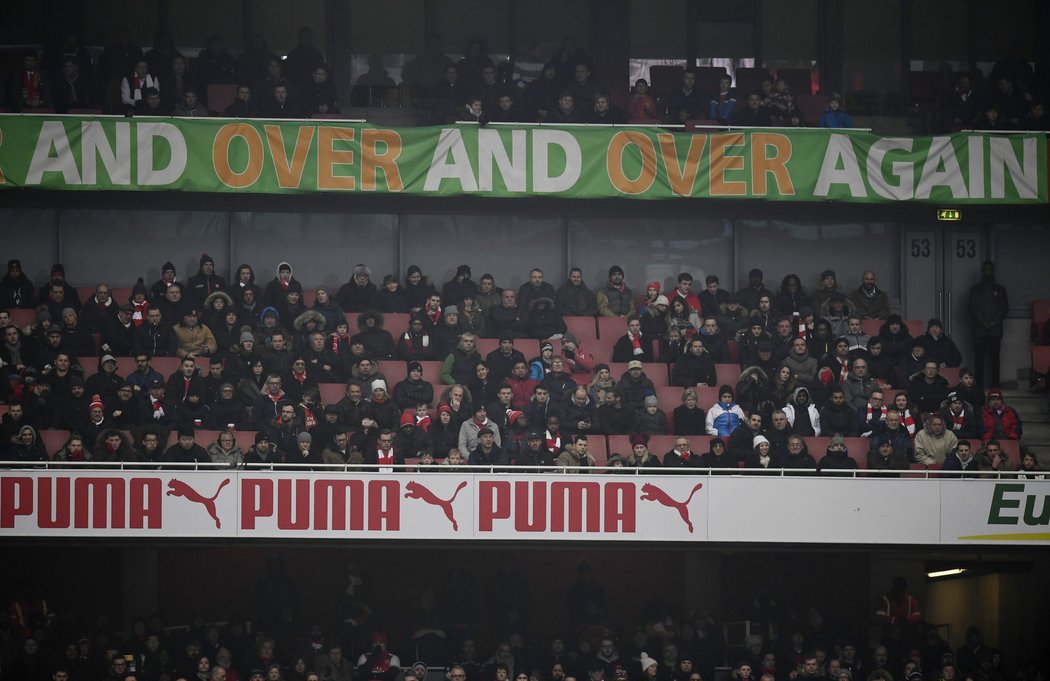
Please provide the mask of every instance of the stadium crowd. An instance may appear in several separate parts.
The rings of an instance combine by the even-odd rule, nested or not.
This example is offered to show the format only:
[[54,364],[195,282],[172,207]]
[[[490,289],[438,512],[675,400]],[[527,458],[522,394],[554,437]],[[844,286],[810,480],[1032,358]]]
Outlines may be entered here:
[[10,604],[2,669],[5,677],[25,681],[414,681],[442,678],[452,681],[707,681],[722,677],[737,681],[895,681],[1038,681],[1045,654],[1009,663],[975,625],[966,630],[964,644],[952,651],[941,628],[925,623],[919,604],[901,577],[877,600],[866,622],[851,622],[836,611],[821,611],[810,605],[796,611],[768,595],[754,595],[739,614],[750,623],[750,635],[739,637],[706,612],[685,612],[649,591],[644,606],[622,623],[610,614],[616,609],[587,561],[577,563],[574,578],[557,598],[564,606],[564,627],[536,621],[534,595],[541,586],[510,557],[496,560],[487,575],[478,574],[480,565],[451,567],[418,587],[418,601],[408,608],[385,608],[370,590],[371,576],[353,561],[348,566],[348,587],[338,603],[338,622],[323,623],[302,613],[299,584],[285,571],[280,554],[273,552],[257,582],[243,587],[255,596],[252,619],[209,622],[198,612],[186,626],[168,626],[159,613],[132,618],[121,631],[103,614],[87,625],[71,611],[57,611],[39,590],[25,585]]
[[[439,36],[431,34],[423,51],[404,63],[402,80],[419,124],[443,124],[451,121],[585,123],[680,123],[697,120],[720,125],[841,128],[854,126],[840,94],[823,92],[826,110],[806,116],[787,78],[764,74],[738,91],[729,72],[714,82],[699,82],[696,69],[682,68],[680,82],[657,92],[646,79],[638,79],[629,93],[614,91],[612,84],[601,80],[589,55],[573,38],[565,38],[552,56],[540,54],[538,45],[511,59],[490,55],[484,40],[471,40],[457,60],[443,51]],[[315,46],[312,31],[305,26],[298,31],[296,46],[282,56],[273,51],[264,37],[256,34],[241,50],[231,51],[222,35],[213,35],[196,55],[181,53],[170,33],[157,32],[151,49],[143,50],[124,29],[95,57],[75,31],[44,47],[42,54],[33,49],[23,53],[17,72],[0,82],[0,106],[16,111],[100,111],[106,114],[291,118],[339,116],[341,101],[323,52]],[[1045,66],[1034,69],[1016,42],[987,75],[978,70],[956,74],[954,83],[934,103],[937,131],[957,131],[962,129],[1047,131],[1050,127],[1045,98],[1050,94]],[[370,56],[367,71],[356,79],[347,99],[352,106],[376,106],[386,102],[386,91],[398,88],[379,55]],[[209,86],[219,86],[226,94],[209,103]],[[810,83],[795,83],[809,96]]]
[[[977,370],[963,368],[960,352],[935,318],[914,338],[869,271],[856,291],[840,292],[834,270],[821,272],[811,292],[794,273],[785,276],[775,292],[767,288],[761,270],[750,270],[748,284],[732,294],[711,274],[697,293],[691,275],[683,272],[667,290],[654,280],[636,295],[619,266],[609,267],[607,281],[591,289],[577,267],[557,289],[536,268],[521,286],[501,288],[488,272],[475,283],[470,266],[460,265],[453,278],[437,287],[417,265],[373,283],[370,267],[359,263],[341,288],[306,291],[288,262],[281,262],[270,279],[258,282],[251,265],[241,264],[228,283],[205,253],[195,274],[180,282],[172,262],[164,263],[160,279],[148,284],[141,278],[116,301],[109,283],[99,283],[83,302],[58,263],[38,290],[13,259],[0,283],[1,358],[8,380],[0,381],[0,398],[9,405],[0,425],[6,461],[216,462],[230,465],[283,463],[320,464],[521,465],[552,467],[790,468],[832,470],[858,467],[846,448],[851,438],[868,438],[867,469],[906,470],[913,463],[971,472],[1017,469],[1034,476],[1040,465],[1027,449],[1012,466],[1001,443],[1021,440],[1022,421],[998,388],[999,342],[1008,302],[989,262],[971,293]],[[588,450],[588,439],[629,435],[629,448],[599,462]],[[69,431],[69,439],[48,451],[40,435],[47,429]],[[648,451],[652,437],[677,435],[671,451]],[[736,383],[718,383],[717,372],[729,367]],[[958,382],[951,386],[941,371],[958,371]],[[32,323],[12,324],[12,309]],[[827,451],[807,451],[816,436]],[[197,431],[208,431],[209,441],[196,442]],[[708,451],[692,451],[700,436]],[[236,438],[255,431],[254,443]]]

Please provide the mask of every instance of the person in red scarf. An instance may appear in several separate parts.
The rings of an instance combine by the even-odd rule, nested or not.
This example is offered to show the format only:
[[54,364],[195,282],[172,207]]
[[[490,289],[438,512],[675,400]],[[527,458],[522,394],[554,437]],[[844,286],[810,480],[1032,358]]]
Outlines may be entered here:
[[138,102],[143,99],[145,89],[152,88],[159,92],[161,88],[159,79],[149,72],[148,62],[144,59],[140,59],[136,62],[133,72],[121,79],[121,101],[126,110],[133,110]]
[[634,360],[645,362],[653,362],[652,339],[644,338],[641,329],[641,321],[635,316],[631,316],[628,321],[626,334],[618,339],[614,345],[612,361],[625,363]]
[[48,79],[39,67],[38,58],[35,51],[30,50],[23,55],[22,68],[17,74],[11,88],[13,101],[17,110],[21,111],[52,106]]
[[[360,655],[357,661],[357,671],[360,678],[366,681],[393,681],[401,672],[399,657],[387,650],[388,640],[386,632],[376,632],[372,637],[371,641],[372,647],[371,651]],[[393,438],[392,434],[387,433],[392,443]]]

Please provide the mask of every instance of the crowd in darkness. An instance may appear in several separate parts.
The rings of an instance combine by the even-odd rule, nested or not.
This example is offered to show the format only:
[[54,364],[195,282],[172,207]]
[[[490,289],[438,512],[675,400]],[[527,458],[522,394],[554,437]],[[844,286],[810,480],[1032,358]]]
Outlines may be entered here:
[[[438,35],[429,35],[424,50],[404,64],[402,83],[418,123],[441,124],[453,121],[583,123],[681,123],[691,120],[713,121],[722,125],[844,128],[854,125],[840,94],[825,92],[827,107],[818,120],[806,120],[787,80],[769,75],[752,89],[738,92],[729,74],[703,92],[692,68],[683,69],[679,85],[657,93],[645,79],[639,79],[627,94],[600,76],[587,52],[571,38],[565,38],[553,56],[541,54],[538,46],[511,60],[490,55],[483,40],[471,40],[457,61],[445,54]],[[276,54],[258,34],[235,57],[221,36],[213,34],[196,57],[181,53],[170,33],[158,32],[151,50],[143,51],[123,28],[95,60],[75,32],[45,47],[42,54],[33,49],[24,54],[16,74],[0,82],[0,105],[16,111],[97,109],[109,114],[289,118],[340,114],[340,98],[323,53],[314,45],[312,30],[300,28],[295,47],[283,55]],[[1050,127],[1046,109],[1049,70],[1041,62],[1035,70],[1016,42],[985,78],[983,72],[960,73],[935,104],[936,127],[946,132],[966,129],[1047,131]],[[377,106],[386,103],[387,91],[398,86],[377,54],[372,56],[346,99],[354,106]],[[236,86],[233,103],[207,102],[209,85]]]
[[[588,449],[589,438],[630,435],[630,451],[612,453],[611,467],[854,469],[844,438],[867,437],[870,443],[869,469],[905,470],[914,462],[970,472],[1009,469],[1001,441],[1021,439],[1023,423],[998,388],[999,344],[1008,303],[990,262],[970,295],[977,363],[952,387],[940,373],[943,367],[959,367],[963,358],[938,319],[929,319],[925,333],[914,339],[870,271],[855,292],[840,292],[835,271],[823,271],[810,293],[796,274],[785,275],[776,292],[767,289],[760,269],[751,270],[748,284],[732,294],[711,274],[698,294],[687,272],[666,289],[654,280],[636,297],[619,266],[609,267],[607,281],[590,288],[577,267],[557,289],[536,268],[519,288],[501,288],[488,272],[476,283],[467,264],[438,288],[417,265],[373,283],[370,267],[360,263],[340,288],[317,287],[310,308],[290,263],[281,262],[270,280],[257,282],[251,265],[241,264],[228,283],[205,253],[195,274],[181,282],[172,263],[164,263],[159,281],[136,281],[128,300],[115,300],[109,283],[99,283],[83,302],[59,263],[37,290],[13,259],[0,283],[1,359],[9,380],[0,381],[0,396],[9,406],[0,427],[8,461],[211,462],[229,464],[365,464],[522,465],[589,469],[598,463]],[[566,319],[620,318],[615,336],[578,338],[567,329]],[[737,353],[740,381],[718,386],[716,368]],[[69,441],[56,451],[44,450],[40,429],[71,430]],[[680,404],[661,403],[651,376],[681,389]],[[649,440],[655,435],[679,435],[671,452],[649,451]],[[12,308],[35,309],[35,322],[22,328],[10,322]],[[514,345],[524,339],[539,339],[539,355],[526,356]],[[256,431],[254,444],[244,450],[234,442],[236,431]],[[826,452],[809,452],[804,438],[830,437]],[[384,314],[402,314],[408,327],[387,331]],[[321,384],[339,384],[339,397],[322,404]],[[1036,476],[1039,465],[1026,450],[1021,473]],[[692,436],[710,436],[709,451],[693,452]],[[135,370],[120,376],[117,359],[134,357]],[[221,431],[214,442],[195,442],[201,429]],[[165,376],[152,367],[161,357],[176,363]],[[499,340],[484,356],[477,349],[479,337]],[[865,319],[882,326],[876,336],[863,333]],[[425,365],[440,371],[425,380]],[[173,430],[179,441],[164,448]]]
[[201,613],[193,616],[188,627],[169,627],[158,613],[137,617],[120,627],[103,614],[83,622],[71,606],[59,607],[29,584],[14,592],[4,628],[6,642],[0,664],[5,677],[25,681],[224,681],[425,681],[428,674],[462,681],[714,681],[718,667],[734,681],[964,681],[1039,681],[1042,655],[1007,662],[977,626],[967,629],[963,645],[950,649],[940,628],[925,625],[918,603],[901,577],[876,603],[868,620],[854,623],[834,610],[785,606],[787,599],[755,594],[738,614],[750,622],[750,635],[725,637],[722,625],[708,612],[687,612],[649,591],[643,607],[623,622],[615,618],[605,588],[585,560],[575,566],[575,577],[557,599],[564,609],[558,623],[539,620],[535,598],[547,591],[508,557],[496,561],[489,573],[463,565],[450,568],[416,589],[417,601],[405,609],[387,607],[373,594],[374,578],[351,561],[345,591],[335,604],[338,613],[325,621],[304,613],[299,600],[302,586],[285,571],[279,554],[272,553],[260,580],[243,588],[254,595],[252,617],[209,624]]

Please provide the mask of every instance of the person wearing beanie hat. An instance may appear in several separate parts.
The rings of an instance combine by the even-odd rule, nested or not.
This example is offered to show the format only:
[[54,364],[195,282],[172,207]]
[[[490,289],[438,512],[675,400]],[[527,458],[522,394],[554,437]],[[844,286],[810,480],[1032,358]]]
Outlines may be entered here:
[[364,264],[358,264],[353,269],[349,281],[341,286],[336,295],[336,302],[345,312],[358,313],[368,310],[376,310],[380,309],[377,287],[370,281],[371,273],[370,269]]
[[720,437],[728,437],[747,419],[741,407],[734,402],[734,391],[732,386],[725,384],[719,388],[719,399],[707,413],[706,422],[706,431],[708,435]]
[[223,277],[215,274],[215,261],[210,255],[204,253],[200,256],[198,273],[191,277],[187,283],[188,295],[195,304],[203,305],[205,300],[212,294],[226,289],[226,283]]
[[161,267],[161,277],[150,287],[150,299],[153,301],[164,299],[167,289],[171,286],[176,283],[176,269],[174,265],[171,261],[167,261]]
[[829,303],[834,293],[839,295],[836,274],[832,269],[826,269],[820,273],[820,278],[817,287],[811,295],[809,305],[818,313],[825,309],[825,304]]
[[941,320],[936,318],[931,318],[928,322],[926,331],[922,338],[926,352],[926,358],[934,361],[941,367],[959,367],[962,361],[961,353],[953,340],[944,333],[944,326]]
[[472,274],[471,269],[468,265],[461,265],[457,267],[456,272],[450,280],[444,283],[441,290],[440,299],[445,305],[460,305],[467,295],[474,296],[477,294],[478,290],[477,286],[471,278]]
[[263,305],[275,307],[280,310],[287,305],[287,292],[292,291],[302,291],[302,284],[294,278],[292,266],[286,261],[282,261],[277,265],[274,278],[268,282],[263,294]]
[[819,127],[824,128],[853,128],[851,115],[842,109],[842,97],[838,92],[833,92],[828,99],[827,108],[823,113],[820,119]]
[[669,422],[666,414],[659,408],[658,401],[655,395],[649,394],[643,400],[643,405],[641,410],[637,414],[634,429],[640,432],[656,435],[667,435],[670,431]]
[[659,281],[654,280],[647,283],[646,285],[644,297],[642,303],[641,313],[644,314],[646,310],[649,306],[653,305],[657,297],[661,292],[661,285]]
[[642,652],[639,658],[639,663],[645,681],[651,681],[656,678],[658,671],[658,661],[649,656],[646,652]]
[[740,300],[740,304],[749,310],[757,310],[759,297],[765,296],[769,296],[772,301],[773,293],[764,286],[764,274],[762,270],[757,268],[752,268],[748,275],[748,284],[737,291]]
[[596,293],[596,299],[599,315],[607,317],[626,317],[635,313],[635,309],[633,297],[633,291],[624,283],[624,271],[620,266],[614,265],[609,268],[608,280]]
[[764,469],[768,468],[773,464],[772,459],[769,440],[764,435],[755,435],[752,440],[752,451],[745,461],[746,468]]
[[0,281],[0,309],[32,309],[36,303],[36,294],[33,284],[24,274],[20,260],[11,258],[8,263],[7,272]]
[[823,473],[827,471],[843,471],[856,470],[858,467],[857,462],[849,456],[845,440],[841,434],[834,434],[831,439],[825,455],[820,460],[817,468],[819,472]]
[[323,463],[320,452],[320,449],[313,446],[313,438],[310,432],[303,430],[296,435],[295,454],[286,458],[286,463],[318,465]]
[[46,305],[41,305],[37,307],[37,313],[36,320],[37,324],[44,322],[52,322],[52,317],[51,313],[49,309]]
[[395,385],[393,394],[394,400],[400,409],[414,409],[420,404],[432,404],[434,395],[433,386],[427,381],[423,380],[423,368],[419,361],[410,361],[407,366],[407,377]]

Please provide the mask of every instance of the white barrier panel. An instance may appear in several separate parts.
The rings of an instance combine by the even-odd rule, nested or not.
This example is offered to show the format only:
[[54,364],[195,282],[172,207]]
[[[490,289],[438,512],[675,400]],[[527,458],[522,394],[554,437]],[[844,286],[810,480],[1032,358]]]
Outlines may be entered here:
[[419,473],[378,474],[253,472],[5,471],[0,478],[0,536],[140,537],[163,538],[247,538],[499,540],[692,541],[767,543],[926,544],[1050,544],[1050,484],[1046,481],[934,479],[875,479],[680,475],[676,476]]

